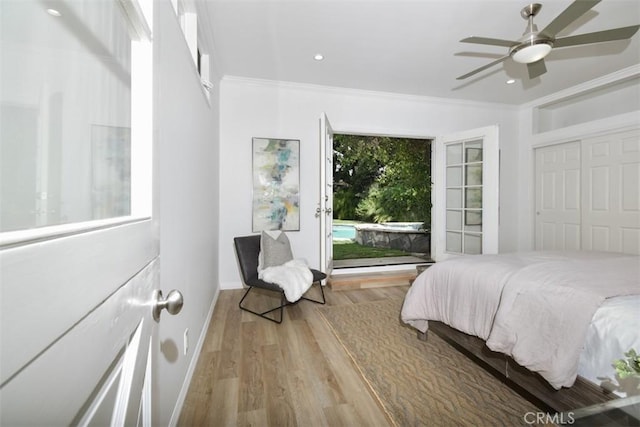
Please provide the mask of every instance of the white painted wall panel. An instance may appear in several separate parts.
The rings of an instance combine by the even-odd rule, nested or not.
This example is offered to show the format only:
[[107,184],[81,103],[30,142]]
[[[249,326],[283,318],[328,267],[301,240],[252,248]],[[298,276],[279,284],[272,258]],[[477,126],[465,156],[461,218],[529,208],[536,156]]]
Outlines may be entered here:
[[505,201],[500,207],[500,251],[513,251],[517,246],[517,204],[509,201],[516,200],[519,179],[524,179],[517,169],[518,135],[517,111],[511,107],[484,104],[453,102],[440,99],[426,98],[249,80],[236,78],[224,78],[221,85],[220,138],[220,177],[220,255],[219,260],[221,285],[222,289],[242,286],[233,249],[233,237],[251,233],[251,137],[293,138],[301,140],[300,231],[289,233],[295,256],[305,258],[313,266],[319,266],[319,224],[314,215],[319,196],[319,117],[325,111],[336,133],[361,133],[421,137],[435,137],[444,134],[496,124],[500,125],[501,169],[500,198]]
[[[158,326],[160,360],[156,367],[157,381],[153,388],[162,390],[161,399],[154,408],[154,425],[171,425],[171,421],[177,422],[176,402],[180,405],[186,391],[184,382],[197,361],[196,349],[199,337],[205,333],[210,307],[214,302],[219,288],[218,278],[219,181],[218,166],[219,162],[218,83],[212,76],[211,107],[206,99],[191,54],[180,28],[178,20],[169,1],[154,1],[155,18],[154,43],[155,88],[154,92],[157,151],[156,166],[161,193],[157,199],[160,220],[161,286],[165,295],[172,289],[180,289],[184,298],[184,307],[177,316],[165,316]],[[189,329],[190,350],[184,355],[183,338],[185,329]]]

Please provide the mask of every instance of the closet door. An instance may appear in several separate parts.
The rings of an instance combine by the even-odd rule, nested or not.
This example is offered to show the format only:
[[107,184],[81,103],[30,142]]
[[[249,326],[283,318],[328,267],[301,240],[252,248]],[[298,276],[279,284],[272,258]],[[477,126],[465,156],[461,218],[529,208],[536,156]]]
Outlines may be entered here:
[[563,250],[580,249],[581,245],[580,219],[581,189],[581,151],[580,142],[576,141],[539,148],[535,150],[536,180],[536,193],[535,246],[536,250]]
[[584,183],[582,191],[583,206],[582,213],[582,223],[583,249],[640,254],[640,130],[629,131],[583,140],[583,148],[582,179]]

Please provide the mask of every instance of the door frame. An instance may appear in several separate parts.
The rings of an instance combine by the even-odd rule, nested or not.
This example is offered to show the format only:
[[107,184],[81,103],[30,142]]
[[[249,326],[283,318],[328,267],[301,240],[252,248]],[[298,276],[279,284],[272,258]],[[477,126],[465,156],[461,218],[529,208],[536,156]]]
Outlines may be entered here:
[[325,112],[321,114],[320,121],[320,196],[319,206],[315,215],[320,218],[320,270],[329,277],[333,269],[333,253],[332,236],[333,212],[333,130]]
[[[367,136],[376,136],[394,138],[400,138],[424,140],[430,140],[432,148],[431,167],[431,183],[429,183],[433,189],[433,175],[434,171],[433,166],[433,149],[436,140],[436,136],[428,136],[396,132],[388,130],[380,131],[369,131],[349,129],[337,129],[332,127],[332,134]],[[349,274],[355,274],[381,272],[396,271],[403,271],[407,270],[407,265],[414,265],[412,264],[398,264],[400,265],[377,266],[353,267],[346,269],[332,269],[330,273],[334,275]],[[320,179],[322,184],[324,178],[323,169],[327,167],[322,160],[324,157],[321,150],[320,156],[321,170]],[[321,192],[320,199],[316,213],[317,218],[322,211],[321,203],[323,197]],[[323,240],[321,231],[320,237],[321,253],[320,258],[322,266],[324,255],[322,251]],[[433,205],[432,207],[432,226],[433,224]],[[321,134],[323,128],[321,123],[320,130]],[[322,149],[322,138],[320,140]],[[433,190],[432,192],[432,201],[433,199]],[[430,250],[433,251],[433,245]],[[326,116],[325,112],[322,116]],[[434,243],[432,239],[431,245]]]
[[[499,247],[499,186],[500,182],[499,171],[499,125],[492,125],[453,133],[437,137],[432,146],[432,176],[434,183],[432,194],[432,259],[437,262],[456,255],[446,251],[446,145],[451,143],[479,139],[490,142],[487,146],[483,145],[482,220],[482,254],[493,254],[498,253]],[[488,171],[495,171],[495,173],[485,173]],[[490,236],[489,240],[485,236]]]

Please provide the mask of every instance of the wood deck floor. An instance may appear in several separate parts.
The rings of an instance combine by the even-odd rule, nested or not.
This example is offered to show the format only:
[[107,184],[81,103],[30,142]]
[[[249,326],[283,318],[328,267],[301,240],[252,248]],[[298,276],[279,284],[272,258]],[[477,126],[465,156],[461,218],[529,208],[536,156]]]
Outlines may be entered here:
[[[179,426],[387,426],[389,421],[340,344],[316,309],[319,305],[306,301],[285,308],[284,322],[279,325],[240,310],[237,304],[242,296],[243,290],[221,291],[179,422]],[[393,298],[403,297],[409,287],[401,286],[336,292],[325,286],[327,305],[339,305]],[[261,306],[274,303],[269,293],[262,292],[254,302]]]

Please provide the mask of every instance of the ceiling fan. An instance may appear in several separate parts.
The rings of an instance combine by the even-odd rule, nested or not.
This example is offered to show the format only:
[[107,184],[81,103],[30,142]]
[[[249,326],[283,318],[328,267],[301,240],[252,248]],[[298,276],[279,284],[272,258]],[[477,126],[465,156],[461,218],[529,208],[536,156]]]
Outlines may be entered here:
[[636,25],[571,36],[556,38],[557,34],[596,5],[602,0],[576,0],[540,32],[532,19],[540,12],[542,5],[538,3],[533,3],[526,6],[521,10],[520,14],[528,23],[523,36],[517,40],[507,40],[473,36],[461,40],[460,42],[509,47],[508,54],[494,61],[456,78],[460,80],[465,79],[475,74],[511,58],[516,62],[526,64],[528,69],[529,78],[533,79],[547,72],[544,59],[552,49],[587,44],[629,39],[638,31],[640,25]]

